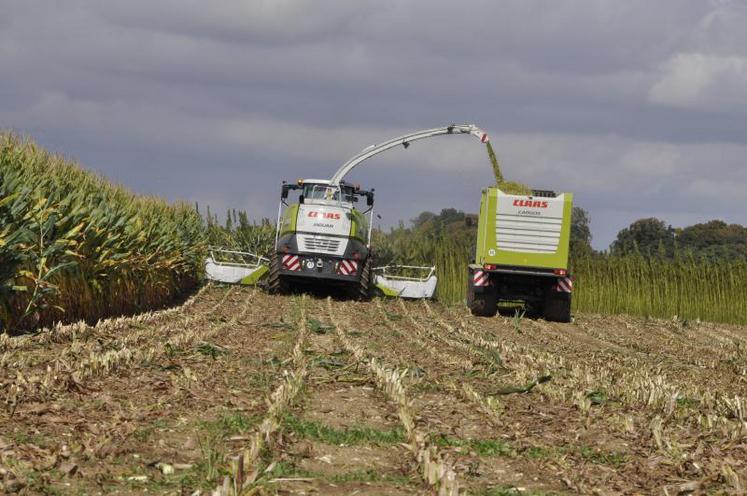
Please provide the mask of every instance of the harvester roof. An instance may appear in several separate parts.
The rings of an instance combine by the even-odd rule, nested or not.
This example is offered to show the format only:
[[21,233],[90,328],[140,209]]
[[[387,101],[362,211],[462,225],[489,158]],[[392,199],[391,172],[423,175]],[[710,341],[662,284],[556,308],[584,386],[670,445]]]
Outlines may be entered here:
[[330,180],[326,179],[298,179],[297,183],[300,185],[307,184],[322,184],[326,185],[330,184]]

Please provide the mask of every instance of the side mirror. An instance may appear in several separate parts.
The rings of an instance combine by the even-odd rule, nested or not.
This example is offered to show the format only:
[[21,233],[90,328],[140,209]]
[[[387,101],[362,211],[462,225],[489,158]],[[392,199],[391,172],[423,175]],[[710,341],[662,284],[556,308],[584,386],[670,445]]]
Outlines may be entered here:
[[366,194],[367,200],[367,206],[369,206],[369,207],[374,205],[374,194],[373,192],[369,192]]
[[281,199],[287,199],[288,197],[289,192],[290,188],[290,185],[284,183],[282,186],[281,191]]
[[304,202],[304,195],[300,195],[298,200],[300,204],[303,204]]

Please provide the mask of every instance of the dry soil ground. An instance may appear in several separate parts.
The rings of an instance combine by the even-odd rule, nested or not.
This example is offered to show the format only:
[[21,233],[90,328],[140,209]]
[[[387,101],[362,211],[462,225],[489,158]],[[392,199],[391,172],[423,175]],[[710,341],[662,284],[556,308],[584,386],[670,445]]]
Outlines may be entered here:
[[[742,494],[747,484],[747,329],[713,324],[580,314],[568,326],[527,319],[471,317],[464,308],[447,308],[435,303],[395,301],[347,302],[307,296],[270,296],[256,289],[213,286],[203,290],[181,307],[136,317],[106,321],[96,326],[74,325],[19,338],[0,337],[0,493],[41,494],[209,494],[225,481],[248,494],[434,494],[439,493],[497,495],[522,494]],[[237,468],[236,455],[243,455],[244,471]]]

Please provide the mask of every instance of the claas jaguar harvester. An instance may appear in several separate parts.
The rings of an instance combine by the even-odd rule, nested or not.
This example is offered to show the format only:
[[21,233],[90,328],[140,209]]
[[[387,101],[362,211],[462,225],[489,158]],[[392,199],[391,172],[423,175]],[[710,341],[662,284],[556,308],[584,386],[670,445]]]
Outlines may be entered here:
[[[407,148],[413,141],[443,135],[472,135],[484,143],[488,136],[475,125],[451,125],[408,134],[368,147],[342,165],[330,180],[300,179],[294,184],[283,183],[277,221],[275,248],[271,256],[267,285],[271,292],[284,292],[290,289],[305,286],[335,285],[346,289],[349,294],[358,298],[366,298],[376,285],[386,294],[395,293],[402,296],[421,297],[412,287],[420,284],[425,287],[425,280],[414,280],[403,277],[398,280],[396,288],[383,286],[389,276],[385,271],[373,277],[371,235],[374,201],[374,189],[366,190],[344,181],[344,177],[357,165],[382,152],[400,146]],[[288,203],[289,195],[292,191],[299,194],[296,202]],[[359,209],[355,205],[363,202],[366,209]],[[375,277],[377,284],[372,284]]]
[[[271,292],[284,292],[302,283],[313,284],[327,282],[345,286],[355,297],[364,297],[368,295],[371,273],[370,241],[371,237],[371,217],[373,213],[374,191],[366,191],[345,182],[333,184],[328,180],[301,179],[295,184],[282,184],[281,207],[286,206],[279,219],[275,249],[271,257],[268,285]],[[297,203],[287,204],[288,193],[293,190],[300,190]],[[353,206],[363,198],[367,209],[362,211]]]
[[568,261],[572,206],[572,194],[533,190],[530,195],[517,195],[504,193],[499,187],[483,189],[478,222],[477,244],[474,263],[468,266],[468,304],[473,314],[479,316],[493,316],[497,313],[499,301],[522,302],[539,311],[548,321],[569,322],[571,318],[571,300],[573,285],[571,276],[568,272]]

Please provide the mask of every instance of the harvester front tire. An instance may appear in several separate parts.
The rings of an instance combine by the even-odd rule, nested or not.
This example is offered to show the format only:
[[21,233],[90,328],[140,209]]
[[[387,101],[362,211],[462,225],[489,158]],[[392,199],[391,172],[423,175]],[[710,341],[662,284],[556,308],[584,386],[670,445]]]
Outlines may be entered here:
[[546,294],[543,312],[545,320],[553,322],[566,323],[571,322],[571,293],[561,292],[551,290]]
[[353,297],[358,300],[366,300],[371,298],[371,271],[372,257],[369,256],[363,266],[360,279],[356,285],[354,290]]
[[282,294],[287,292],[287,284],[281,278],[280,271],[281,267],[280,262],[280,258],[276,251],[271,255],[270,268],[268,278],[268,290],[270,294]]
[[486,317],[493,317],[497,314],[498,306],[498,302],[497,293],[494,287],[490,286],[486,287],[484,292],[480,293],[476,293],[473,286],[469,283],[468,290],[468,295],[467,302],[473,316]]

